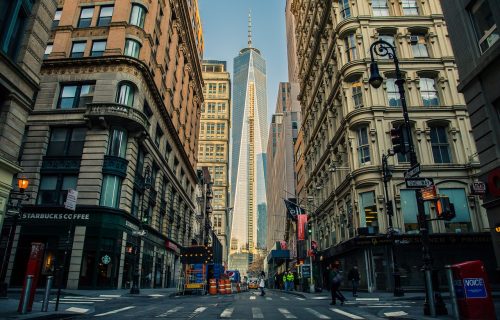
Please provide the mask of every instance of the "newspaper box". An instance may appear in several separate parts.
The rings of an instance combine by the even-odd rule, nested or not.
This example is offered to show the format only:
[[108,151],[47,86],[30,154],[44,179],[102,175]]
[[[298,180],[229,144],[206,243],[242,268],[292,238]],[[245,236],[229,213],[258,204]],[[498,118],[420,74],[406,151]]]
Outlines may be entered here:
[[456,264],[451,266],[458,305],[460,315],[460,319],[469,319],[496,320],[494,307],[491,295],[491,290],[486,272],[482,261],[477,260],[475,261],[468,261]]

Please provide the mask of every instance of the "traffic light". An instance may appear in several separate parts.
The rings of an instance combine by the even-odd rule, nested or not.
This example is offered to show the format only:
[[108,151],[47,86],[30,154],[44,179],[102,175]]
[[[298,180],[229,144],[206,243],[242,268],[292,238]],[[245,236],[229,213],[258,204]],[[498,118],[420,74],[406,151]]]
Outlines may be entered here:
[[312,224],[310,223],[309,222],[306,226],[307,230],[307,235],[309,239],[312,235]]
[[408,151],[406,147],[406,143],[405,139],[406,133],[406,127],[403,125],[401,125],[396,128],[392,128],[390,131],[391,139],[392,144],[394,153],[397,153],[406,154]]
[[449,221],[453,219],[456,215],[454,206],[450,201],[448,197],[440,197],[437,201],[436,205],[436,209],[437,217],[444,220]]

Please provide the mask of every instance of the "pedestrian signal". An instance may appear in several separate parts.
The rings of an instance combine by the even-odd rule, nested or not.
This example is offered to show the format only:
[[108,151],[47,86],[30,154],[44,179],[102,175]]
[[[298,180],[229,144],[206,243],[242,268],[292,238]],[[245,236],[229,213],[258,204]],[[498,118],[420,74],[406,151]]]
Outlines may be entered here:
[[437,200],[436,205],[436,211],[438,219],[442,219],[448,221],[449,221],[456,217],[455,209],[453,204],[450,201],[448,197],[441,197]]

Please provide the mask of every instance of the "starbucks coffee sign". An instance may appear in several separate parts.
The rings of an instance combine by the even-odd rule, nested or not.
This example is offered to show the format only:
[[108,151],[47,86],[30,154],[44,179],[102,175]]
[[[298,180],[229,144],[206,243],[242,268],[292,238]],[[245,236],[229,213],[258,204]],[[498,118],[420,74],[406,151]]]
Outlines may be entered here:
[[88,213],[22,213],[20,216],[21,219],[26,220],[56,220],[54,221],[63,220],[90,220],[90,217]]

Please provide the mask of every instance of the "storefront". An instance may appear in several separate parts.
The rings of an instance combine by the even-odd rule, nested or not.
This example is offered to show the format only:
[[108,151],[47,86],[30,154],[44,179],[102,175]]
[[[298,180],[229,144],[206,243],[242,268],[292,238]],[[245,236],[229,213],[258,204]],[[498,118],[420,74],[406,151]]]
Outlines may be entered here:
[[[19,217],[16,237],[17,245],[13,246],[11,257],[14,262],[6,273],[12,287],[22,286],[32,241],[45,244],[44,260],[41,270],[41,285],[45,285],[45,276],[56,275],[58,270],[63,264],[68,232],[71,227],[72,238],[69,255],[66,260],[63,279],[63,287],[77,289],[105,289],[130,288],[137,263],[139,263],[140,286],[144,288],[154,287],[158,288],[174,285],[173,279],[180,247],[152,229],[147,228],[145,236],[137,236],[137,232],[140,228],[137,220],[121,211],[99,207],[81,207],[74,213],[63,208],[45,208],[34,206],[26,206]],[[136,259],[139,252],[141,259]]]

